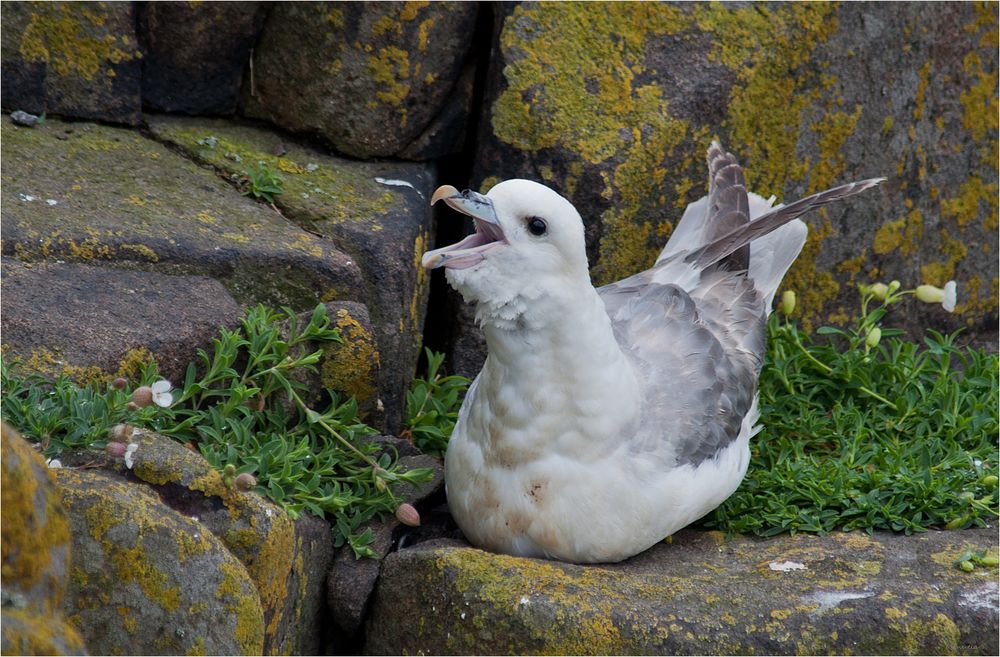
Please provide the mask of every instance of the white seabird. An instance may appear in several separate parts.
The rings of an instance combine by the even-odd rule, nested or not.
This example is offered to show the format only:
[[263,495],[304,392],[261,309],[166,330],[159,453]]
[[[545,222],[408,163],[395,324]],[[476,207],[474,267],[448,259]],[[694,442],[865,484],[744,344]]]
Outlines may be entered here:
[[446,485],[450,511],[471,544],[493,551],[576,562],[614,562],[633,556],[714,509],[736,490],[747,470],[750,437],[758,431],[757,379],[764,356],[766,320],[778,285],[803,246],[808,229],[797,217],[808,210],[871,188],[883,178],[847,184],[782,207],[748,192],[737,160],[715,141],[708,150],[709,195],[689,206],[653,268],[596,290],[590,282],[581,216],[567,200],[544,185],[518,178],[497,184],[485,195],[444,185],[432,196],[474,219],[476,232],[457,244],[427,252],[421,261],[426,268],[445,267],[448,282],[473,304],[488,344],[488,358],[465,398],[445,457]]

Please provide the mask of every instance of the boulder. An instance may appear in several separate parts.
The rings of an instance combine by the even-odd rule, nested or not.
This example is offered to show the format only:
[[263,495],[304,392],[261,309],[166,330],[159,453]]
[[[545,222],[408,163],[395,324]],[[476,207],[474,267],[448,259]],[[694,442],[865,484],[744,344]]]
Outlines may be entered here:
[[2,38],[2,105],[5,110],[25,110],[38,114],[45,112],[71,117],[137,125],[141,120],[140,82],[141,76],[141,56],[134,26],[135,19],[133,3],[75,2],[24,2],[5,4],[3,13],[4,27]]
[[484,191],[503,178],[526,177],[546,183],[570,199],[583,214],[594,283],[605,284],[651,266],[687,203],[706,194],[705,150],[715,135],[745,166],[749,189],[787,201],[847,181],[886,175],[881,188],[806,216],[812,234],[783,287],[797,291],[803,324],[808,330],[827,323],[843,324],[859,309],[855,283],[898,279],[907,287],[958,280],[960,303],[954,316],[914,301],[893,312],[917,334],[926,323],[947,331],[967,326],[979,341],[994,342],[996,329],[997,179],[997,15],[991,10],[970,4],[903,5],[871,4],[727,4],[614,3],[597,12],[583,3],[520,3],[495,6],[498,29],[478,134],[472,185]]
[[237,106],[243,72],[265,16],[265,4],[257,2],[193,3],[183,2],[159,2],[137,4],[139,36],[143,46],[142,73],[142,98],[144,106],[161,111],[194,114],[233,114]]
[[74,559],[65,609],[71,622],[81,631],[89,648],[97,654],[179,654],[193,652],[204,654],[264,654],[264,621],[260,598],[246,567],[202,524],[167,507],[158,497],[141,486],[130,485],[120,478],[93,470],[60,468],[56,476],[71,519]]
[[[386,157],[406,153],[421,159],[439,157],[458,147],[472,94],[455,93],[473,34],[478,7],[476,3],[337,3],[320,2],[314,3],[280,3],[271,8],[243,84],[241,109],[247,116],[264,119],[293,132],[318,134],[341,153],[360,158]],[[416,145],[428,128],[433,134]]]
[[998,553],[995,528],[905,536],[885,533],[782,536],[766,540],[687,530],[635,557],[619,564],[585,566],[487,553],[457,541],[433,541],[393,553],[385,558],[366,631],[367,654],[529,654],[997,654],[998,618],[996,567],[963,572],[953,562],[968,547]]
[[143,432],[133,440],[138,446],[132,457],[131,475],[148,485],[164,504],[183,516],[194,519],[242,563],[258,593],[264,621],[263,654],[316,654],[321,642],[324,579],[334,553],[329,523],[306,513],[294,521],[279,507],[254,492],[242,492],[226,486],[219,472],[200,455],[169,438]]
[[284,192],[274,197],[276,207],[315,240],[350,255],[350,266],[359,268],[363,280],[353,288],[322,294],[322,300],[363,301],[367,306],[377,342],[380,362],[379,393],[384,405],[388,432],[398,431],[407,388],[413,376],[418,359],[428,288],[428,275],[418,264],[427,244],[431,216],[428,201],[433,185],[434,168],[424,164],[380,162],[358,162],[330,156],[280,137],[276,133],[223,120],[161,117],[149,122],[153,133],[201,162],[207,163],[230,175],[243,175],[248,166],[262,161],[282,178]]
[[22,263],[10,257],[2,263],[2,290],[5,304],[2,320],[5,356],[18,358],[26,369],[50,376],[65,374],[80,381],[109,380],[115,376],[135,377],[148,359],[155,356],[161,375],[180,385],[189,362],[195,359],[197,347],[209,345],[221,326],[234,327],[243,312],[220,282],[204,276],[175,276],[150,272],[107,269],[85,264],[67,263]]
[[52,474],[38,452],[5,423],[0,423],[0,468],[2,472],[2,532],[2,584],[0,650],[3,654],[45,655],[86,654],[86,648],[79,634],[63,617],[61,608],[68,584],[71,549],[70,524]]

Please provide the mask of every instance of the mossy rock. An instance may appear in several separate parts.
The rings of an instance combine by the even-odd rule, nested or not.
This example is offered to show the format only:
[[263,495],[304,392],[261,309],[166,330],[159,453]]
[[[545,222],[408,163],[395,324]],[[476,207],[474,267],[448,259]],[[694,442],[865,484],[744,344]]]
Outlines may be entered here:
[[259,595],[264,621],[264,654],[309,654],[319,649],[319,634],[316,623],[320,621],[324,577],[334,554],[329,524],[308,514],[294,521],[279,507],[255,492],[244,492],[226,486],[220,474],[202,456],[169,438],[144,432],[133,440],[138,446],[132,457],[131,474],[147,484],[171,508],[184,516],[195,518],[202,528],[212,533],[245,567]]
[[241,306],[259,303],[305,309],[314,306],[321,297],[345,295],[361,287],[361,275],[356,263],[326,240],[305,231],[267,207],[242,197],[234,188],[214,174],[137,131],[85,123],[65,123],[49,119],[42,127],[20,129],[7,120],[0,121],[0,134],[6,147],[1,187],[3,254],[29,262],[56,260],[174,274],[205,275],[220,281]]
[[997,298],[997,18],[994,6],[965,3],[918,5],[801,3],[735,4],[615,3],[597,9],[585,3],[523,3],[497,8],[498,35],[491,64],[473,183],[484,190],[502,179],[525,176],[548,184],[573,201],[585,220],[594,281],[602,285],[651,266],[687,204],[706,194],[705,150],[716,135],[743,162],[751,190],[786,201],[847,181],[885,175],[889,179],[877,190],[806,216],[811,238],[783,285],[798,292],[801,321],[810,329],[826,323],[843,324],[859,310],[855,283],[898,279],[907,287],[958,280],[960,302],[955,315],[914,302],[896,311],[901,323],[918,332],[926,323],[947,331],[967,326],[979,340],[995,341]]
[[4,4],[4,27],[2,39],[3,107],[8,110],[22,109],[37,112],[135,125],[141,121],[140,70],[142,57],[135,31],[133,3],[79,2],[22,2]]
[[[315,3],[280,3],[271,8],[244,83],[241,110],[248,116],[267,120],[289,131],[319,135],[341,153],[361,158],[397,156],[421,138],[436,117],[445,115],[459,130],[438,130],[438,137],[410,153],[422,159],[438,157],[451,151],[458,145],[447,137],[460,133],[466,119],[462,95],[453,93],[472,39],[478,7],[476,3],[390,2],[376,3]],[[450,106],[457,106],[458,112],[448,112]]]
[[621,564],[586,566],[492,554],[452,541],[434,541],[394,553],[385,560],[367,628],[367,654],[952,654],[996,654],[998,621],[996,567],[963,572],[951,562],[968,547],[998,552],[995,529],[914,535],[835,533],[825,537],[801,535],[762,540],[689,530]]
[[2,490],[2,533],[2,577],[5,600],[2,606],[7,607],[10,599],[15,607],[29,609],[42,614],[53,613],[59,609],[66,590],[70,556],[70,540],[69,523],[51,472],[37,451],[6,423],[0,423],[0,459]]
[[262,26],[266,11],[266,4],[254,2],[194,3],[165,2],[161,3],[138,3],[137,8],[139,30],[144,46],[142,65],[142,95],[144,104],[153,110],[193,114],[233,114],[238,103],[243,70]]
[[71,623],[82,633],[90,650],[98,654],[263,654],[265,622],[258,592],[244,565],[201,523],[166,506],[156,494],[111,475],[92,470],[61,468],[56,472],[64,504],[69,508],[72,528],[74,558],[64,610]]
[[387,431],[399,430],[405,392],[416,370],[429,285],[428,274],[419,264],[429,240],[431,214],[428,201],[433,184],[433,168],[425,164],[381,162],[360,162],[334,157],[284,138],[272,131],[224,120],[159,117],[149,124],[154,134],[197,159],[233,176],[245,176],[245,170],[261,161],[282,178],[285,192],[275,197],[275,205],[290,219],[314,236],[348,254],[362,273],[362,282],[354,288],[323,294],[322,301],[356,301],[365,303],[373,326],[380,358],[379,393],[386,412]]

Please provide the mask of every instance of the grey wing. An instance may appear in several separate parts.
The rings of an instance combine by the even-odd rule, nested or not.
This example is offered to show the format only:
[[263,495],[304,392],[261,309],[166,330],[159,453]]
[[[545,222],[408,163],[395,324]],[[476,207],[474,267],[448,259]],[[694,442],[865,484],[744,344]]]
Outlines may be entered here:
[[759,296],[745,278],[721,271],[689,294],[676,285],[649,283],[640,276],[598,290],[609,308],[616,339],[638,374],[643,390],[642,420],[630,442],[630,449],[663,461],[666,466],[697,464],[716,455],[738,437],[744,416],[750,411],[756,389],[756,380],[764,348],[764,313]]

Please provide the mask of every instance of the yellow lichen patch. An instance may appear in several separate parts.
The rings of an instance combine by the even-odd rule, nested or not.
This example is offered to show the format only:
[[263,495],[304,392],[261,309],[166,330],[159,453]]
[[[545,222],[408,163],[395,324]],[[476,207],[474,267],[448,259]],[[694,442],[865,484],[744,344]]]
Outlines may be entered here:
[[941,200],[941,216],[954,218],[959,227],[963,227],[977,219],[981,213],[985,215],[983,227],[994,232],[998,226],[998,184],[994,182],[985,183],[979,176],[972,175],[960,185],[957,195],[953,197]]
[[140,255],[147,259],[150,262],[159,262],[159,255],[151,248],[143,244],[120,244],[119,250],[131,251]]
[[345,309],[339,309],[333,319],[333,323],[340,333],[343,341],[339,343],[329,343],[324,350],[325,357],[321,367],[321,380],[324,387],[339,391],[353,397],[362,403],[372,400],[376,394],[375,375],[379,365],[379,356],[374,336],[368,331]]
[[815,193],[836,185],[845,169],[844,148],[847,138],[854,134],[855,127],[862,112],[862,106],[857,104],[853,113],[831,110],[811,126],[817,135],[819,158],[817,162],[807,164],[809,171],[808,193]]
[[292,174],[302,174],[306,172],[306,169],[290,159],[284,158],[277,158],[277,168],[284,172]]
[[94,81],[102,67],[136,59],[141,56],[133,44],[122,42],[114,34],[94,35],[91,26],[102,26],[105,21],[104,15],[89,11],[77,12],[73,3],[43,3],[33,6],[31,19],[21,38],[19,48],[21,56],[28,61],[42,61],[47,63],[51,70],[61,76],[77,75],[87,81]]
[[236,564],[227,562],[219,565],[223,578],[215,596],[221,600],[228,600],[227,610],[236,616],[236,639],[245,655],[261,654],[264,641],[263,618],[261,604],[251,586],[250,592],[244,590],[243,582],[247,581],[247,574]]
[[923,221],[922,214],[918,208],[912,208],[904,218],[889,221],[884,224],[876,231],[873,243],[873,250],[875,254],[882,255],[897,251],[903,255],[911,255],[918,250],[923,234]]
[[401,114],[402,122],[400,127],[405,127],[405,107],[401,106],[410,92],[410,85],[407,81],[410,77],[410,65],[409,56],[406,51],[394,46],[387,46],[379,49],[377,55],[368,58],[367,70],[379,89],[376,93],[377,98],[393,106],[399,106],[396,111]]

